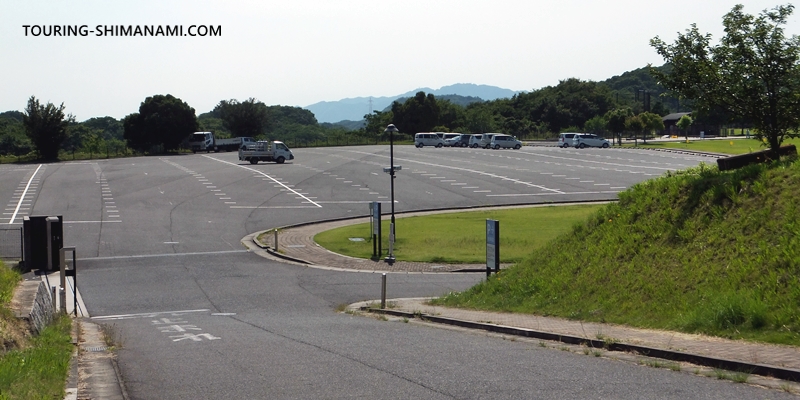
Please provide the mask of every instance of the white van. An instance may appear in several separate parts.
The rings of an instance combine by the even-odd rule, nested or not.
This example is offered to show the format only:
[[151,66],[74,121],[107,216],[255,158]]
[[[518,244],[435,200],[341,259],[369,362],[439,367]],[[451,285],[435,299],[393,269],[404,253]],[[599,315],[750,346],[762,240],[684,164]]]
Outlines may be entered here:
[[501,134],[499,133],[483,133],[479,145],[479,147],[488,148],[486,149],[490,148],[491,143],[493,135]]
[[472,134],[469,140],[468,146],[471,148],[476,148],[480,146],[480,143],[482,138],[482,134]]
[[439,148],[444,146],[444,140],[440,136],[435,133],[415,133],[415,146],[419,148],[426,146],[434,146]]
[[490,147],[494,149],[507,148],[519,149],[522,147],[522,143],[513,136],[501,134],[493,135],[490,145]]
[[444,145],[445,147],[449,147],[453,146],[455,142],[454,139],[460,138],[461,134],[459,133],[446,133],[441,137],[444,141]]

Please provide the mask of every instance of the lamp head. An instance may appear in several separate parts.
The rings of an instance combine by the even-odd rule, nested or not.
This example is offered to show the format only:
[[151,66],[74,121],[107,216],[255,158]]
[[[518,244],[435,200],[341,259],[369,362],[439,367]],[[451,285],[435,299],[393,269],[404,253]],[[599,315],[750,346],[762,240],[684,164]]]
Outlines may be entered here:
[[385,130],[384,133],[396,133],[400,131],[394,126],[396,125],[393,124],[389,124]]

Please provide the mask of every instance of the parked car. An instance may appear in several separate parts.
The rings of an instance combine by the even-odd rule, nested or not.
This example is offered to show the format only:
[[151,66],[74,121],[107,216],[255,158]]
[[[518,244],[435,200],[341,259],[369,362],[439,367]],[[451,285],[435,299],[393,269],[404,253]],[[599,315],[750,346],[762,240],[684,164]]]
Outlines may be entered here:
[[472,134],[470,139],[469,142],[469,147],[471,148],[475,148],[480,147],[480,143],[482,138],[482,134]]
[[449,139],[445,139],[445,146],[458,147],[468,147],[472,135],[466,134],[457,134],[457,136]]
[[490,144],[490,147],[494,149],[507,148],[520,149],[522,146],[522,142],[515,137],[508,135],[501,134],[497,134],[492,137]]
[[564,148],[571,147],[572,143],[572,140],[577,133],[561,133],[559,136],[558,143],[558,147]]
[[415,136],[415,147],[421,148],[426,146],[444,147],[444,140],[439,136],[435,133],[416,133]]
[[483,133],[481,139],[479,146],[485,148],[490,148],[491,142],[492,137],[497,134],[500,134],[498,133]]
[[606,148],[610,147],[610,142],[603,138],[593,134],[576,134],[572,140],[572,146],[577,148],[592,147],[599,147]]
[[444,146],[447,147],[453,146],[454,140],[455,139],[457,139],[460,135],[460,133],[445,133],[442,138],[444,141]]

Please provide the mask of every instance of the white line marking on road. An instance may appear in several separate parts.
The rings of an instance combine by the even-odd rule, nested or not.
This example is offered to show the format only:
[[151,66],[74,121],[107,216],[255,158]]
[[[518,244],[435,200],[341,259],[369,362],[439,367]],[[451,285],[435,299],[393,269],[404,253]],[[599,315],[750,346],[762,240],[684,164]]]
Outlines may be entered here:
[[144,318],[151,318],[160,315],[170,314],[171,315],[177,315],[187,313],[207,312],[211,310],[207,309],[197,309],[195,310],[188,310],[168,311],[145,313],[130,314],[126,314],[103,316],[99,316],[91,317],[91,319],[96,320],[106,320],[121,319]]
[[[24,197],[31,185],[31,184],[39,170],[42,168],[43,164],[40,164],[38,168],[36,169],[31,177],[28,182],[23,192],[22,198],[23,197]],[[9,223],[7,224],[13,224],[20,207],[21,207],[21,202],[17,204],[16,209],[12,215],[12,216]]]
[[[231,209],[301,209],[318,208],[318,206],[261,206],[230,206]],[[308,203],[307,201],[303,203]]]
[[476,193],[487,193],[492,191],[490,190],[477,190],[472,192]]
[[127,259],[152,258],[163,257],[188,256],[199,255],[220,255],[236,253],[248,253],[250,250],[225,250],[227,251],[203,252],[174,253],[143,255],[119,256],[97,257],[83,258],[79,258],[78,261],[104,260]]
[[248,170],[261,175],[268,178],[277,183],[283,186],[288,190],[293,192],[309,201],[309,203],[316,205],[321,208],[322,206],[304,196],[295,190],[290,188],[276,179],[258,170],[248,167],[240,165],[226,161],[217,159],[203,154],[204,157],[223,163]]
[[532,193],[510,194],[491,194],[486,197],[514,197],[537,196],[543,196],[566,195],[575,195],[598,194],[611,194],[620,192],[618,191],[610,191],[596,191],[576,192],[554,193]]
[[[63,224],[75,224],[96,223],[116,223],[123,222],[120,220],[114,220],[94,221],[65,221],[67,220],[63,221]],[[111,215],[108,217],[118,217],[118,215],[111,216]]]

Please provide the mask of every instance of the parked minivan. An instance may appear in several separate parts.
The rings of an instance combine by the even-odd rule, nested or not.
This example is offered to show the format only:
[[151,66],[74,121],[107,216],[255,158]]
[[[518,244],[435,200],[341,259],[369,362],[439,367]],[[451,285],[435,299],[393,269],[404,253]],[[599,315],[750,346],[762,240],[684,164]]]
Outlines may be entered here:
[[514,137],[509,135],[501,134],[495,134],[491,140],[490,147],[494,149],[507,148],[519,149],[522,147],[522,143]]
[[454,140],[458,140],[456,139],[461,136],[460,135],[459,133],[445,133],[442,138],[444,141],[444,146],[448,147],[453,146]]
[[480,142],[480,147],[486,148],[490,148],[491,142],[493,136],[498,134],[500,133],[483,133]]
[[421,148],[426,146],[444,147],[444,140],[440,136],[435,133],[415,133],[415,147]]
[[456,134],[454,138],[445,139],[445,146],[456,147],[468,147],[471,135],[467,134]]
[[571,147],[572,145],[572,140],[577,133],[561,133],[559,136],[558,143],[558,147],[564,148]]
[[480,143],[482,138],[482,134],[472,134],[469,140],[469,144],[468,144],[470,148],[476,148],[480,146]]

